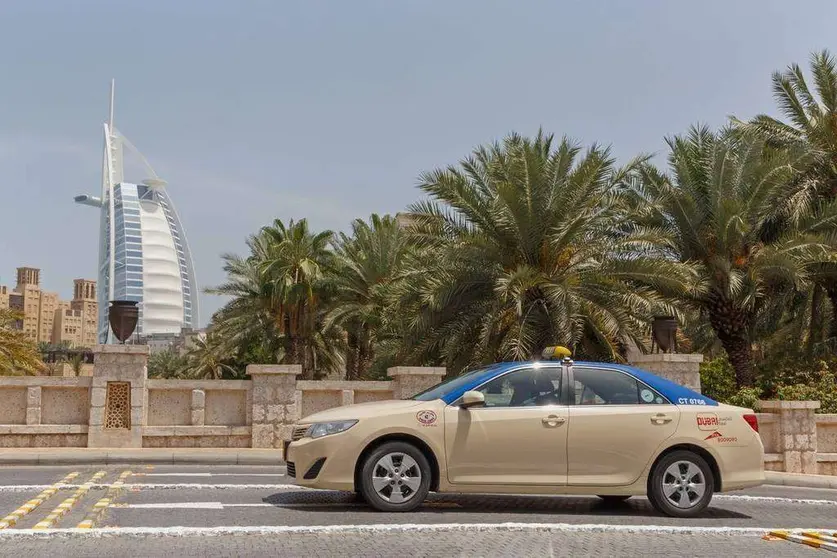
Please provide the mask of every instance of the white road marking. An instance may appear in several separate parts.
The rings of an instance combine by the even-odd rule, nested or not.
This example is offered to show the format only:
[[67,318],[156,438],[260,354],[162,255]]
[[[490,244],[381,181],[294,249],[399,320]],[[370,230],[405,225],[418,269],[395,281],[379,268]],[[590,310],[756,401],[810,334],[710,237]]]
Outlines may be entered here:
[[[508,523],[495,523],[395,524],[341,525],[285,526],[230,526],[208,527],[108,527],[90,530],[69,528],[48,530],[20,529],[0,531],[0,539],[33,537],[46,538],[73,536],[77,537],[144,536],[217,536],[247,534],[254,535],[297,534],[386,533],[481,532],[612,532],[623,533],[717,535],[728,536],[739,535],[762,536],[775,528],[765,527],[718,527],[696,526],[638,525],[543,523]],[[785,530],[796,533],[813,530],[830,532],[829,529],[794,528]]]
[[256,508],[260,507],[275,508],[310,508],[333,507],[354,507],[365,506],[365,504],[353,502],[295,503],[233,503],[211,502],[177,502],[175,503],[153,503],[131,504],[113,504],[110,508],[147,509],[190,509],[221,510],[229,508]]
[[300,486],[293,484],[280,483],[276,484],[213,484],[191,483],[136,483],[132,484],[125,484],[124,488],[128,489],[151,490],[193,489],[198,490],[286,490],[290,489],[299,490],[315,490],[310,488]]
[[147,477],[200,477],[204,478],[215,477],[233,476],[238,477],[285,477],[285,473],[275,473],[271,474],[265,473],[214,473],[204,472],[202,473],[144,473],[140,476]]
[[[293,484],[212,484],[190,483],[124,483],[120,488],[127,489],[152,490],[185,489],[208,490],[247,489],[256,490],[285,490],[289,489],[306,490],[315,490]],[[43,490],[53,485],[0,485],[0,492],[21,492]],[[90,488],[96,489],[111,488],[113,484],[92,484]],[[64,484],[60,488],[69,490],[78,488],[82,485],[72,484]]]
[[751,501],[756,502],[793,504],[816,505],[837,505],[837,500],[815,499],[806,499],[778,497],[742,495],[722,494],[713,495],[713,500]]
[[115,504],[108,507],[112,508],[124,508],[147,509],[207,509],[222,510],[224,506],[219,502],[176,502],[172,503],[161,503],[139,504]]

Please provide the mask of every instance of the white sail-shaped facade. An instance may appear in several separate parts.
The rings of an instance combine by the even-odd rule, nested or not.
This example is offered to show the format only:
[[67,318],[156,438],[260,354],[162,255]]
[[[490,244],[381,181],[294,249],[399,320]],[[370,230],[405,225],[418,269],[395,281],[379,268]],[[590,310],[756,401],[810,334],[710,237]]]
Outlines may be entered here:
[[[164,183],[133,145],[113,127],[113,92],[112,88],[110,119],[104,126],[105,138],[102,197],[76,196],[76,202],[100,208],[101,218],[99,250],[99,343],[109,343],[114,341],[108,322],[108,303],[112,300],[133,300],[138,302],[139,320],[135,334],[141,336],[157,334],[180,333],[181,329],[197,327],[199,323],[197,289],[193,263],[183,227]],[[126,147],[135,153],[144,164],[151,178],[136,183],[124,181],[123,151]]]

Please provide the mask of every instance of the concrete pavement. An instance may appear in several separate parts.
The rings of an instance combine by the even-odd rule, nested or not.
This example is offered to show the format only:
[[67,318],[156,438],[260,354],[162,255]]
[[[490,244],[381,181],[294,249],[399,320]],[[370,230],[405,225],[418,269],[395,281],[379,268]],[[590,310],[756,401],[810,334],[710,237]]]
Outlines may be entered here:
[[[698,556],[722,553],[726,556],[807,556],[823,552],[784,541],[767,541],[760,539],[770,528],[808,528],[837,530],[837,491],[786,487],[766,487],[718,496],[701,518],[679,520],[658,515],[644,498],[634,498],[622,505],[607,506],[594,497],[566,497],[433,495],[423,507],[410,514],[383,514],[372,511],[347,493],[306,490],[290,484],[283,467],[136,465],[125,466],[53,466],[0,468],[0,514],[8,515],[23,509],[60,480],[67,482],[0,533],[0,555],[44,556],[49,555],[97,556],[116,553],[137,556],[248,556],[269,553],[296,556],[367,556],[400,554],[422,556],[589,556],[597,555]],[[94,482],[46,528],[34,529],[88,482]],[[113,488],[121,476],[125,486]],[[88,529],[75,529],[89,520]]]

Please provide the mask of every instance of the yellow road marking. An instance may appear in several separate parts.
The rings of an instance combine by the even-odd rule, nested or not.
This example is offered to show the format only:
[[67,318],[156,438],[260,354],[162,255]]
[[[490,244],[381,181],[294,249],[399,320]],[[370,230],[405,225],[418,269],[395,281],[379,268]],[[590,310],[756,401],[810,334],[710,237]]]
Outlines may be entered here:
[[47,500],[57,493],[61,486],[70,482],[78,476],[80,472],[71,472],[63,478],[43,491],[34,498],[30,499],[21,506],[0,520],[0,529],[3,529],[14,526],[20,519],[28,514],[38,507]]
[[806,537],[815,538],[826,542],[833,543],[837,543],[837,537],[833,536],[834,534],[823,533],[816,531],[802,531],[801,534]]
[[89,480],[82,485],[69,497],[64,500],[55,508],[50,513],[46,518],[35,525],[33,528],[39,530],[52,528],[54,524],[70,510],[89,490],[93,486],[108,473],[105,471],[99,471],[92,476]]
[[794,542],[815,548],[828,550],[833,552],[837,552],[837,544],[835,544],[807,536],[803,534],[793,533],[783,530],[775,530],[769,532],[770,535],[784,539],[788,541]]
[[97,521],[105,510],[113,505],[112,503],[119,494],[125,480],[133,474],[129,469],[120,474],[117,480],[109,488],[103,497],[96,502],[91,510],[77,526],[80,529],[92,529]]

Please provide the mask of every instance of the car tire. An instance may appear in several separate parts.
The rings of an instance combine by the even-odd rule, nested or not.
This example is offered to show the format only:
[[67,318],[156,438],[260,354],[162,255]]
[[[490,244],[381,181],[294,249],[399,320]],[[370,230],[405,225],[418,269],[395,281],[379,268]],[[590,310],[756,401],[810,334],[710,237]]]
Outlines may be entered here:
[[622,503],[628,500],[632,496],[628,495],[598,495],[597,497],[601,499],[604,504],[609,505],[614,505]]
[[422,504],[428,494],[432,475],[430,464],[422,452],[413,445],[405,442],[388,442],[375,449],[364,460],[360,476],[360,494],[368,504],[379,511],[396,512],[405,512],[413,510]]
[[678,450],[666,455],[658,461],[653,470],[648,485],[648,497],[655,509],[663,514],[674,517],[694,517],[703,511],[709,504],[713,496],[714,476],[711,469],[701,456],[690,451]]

